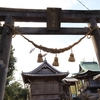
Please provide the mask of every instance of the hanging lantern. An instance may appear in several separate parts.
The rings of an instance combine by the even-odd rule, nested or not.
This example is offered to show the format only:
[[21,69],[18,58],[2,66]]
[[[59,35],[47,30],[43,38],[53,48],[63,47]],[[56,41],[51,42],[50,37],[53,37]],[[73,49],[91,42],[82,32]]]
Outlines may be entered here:
[[38,62],[43,62],[42,54],[41,53],[41,49],[40,52],[38,55],[37,63]]
[[52,65],[55,66],[59,66],[59,64],[57,54],[56,55],[54,59],[54,61]]
[[75,62],[74,53],[73,55],[72,50],[71,48],[71,53],[69,58],[68,61],[71,62]]

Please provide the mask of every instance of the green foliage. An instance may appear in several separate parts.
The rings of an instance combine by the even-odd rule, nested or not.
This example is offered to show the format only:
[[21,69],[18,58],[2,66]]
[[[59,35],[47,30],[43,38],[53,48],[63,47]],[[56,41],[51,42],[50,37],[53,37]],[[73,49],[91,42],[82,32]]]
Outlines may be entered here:
[[76,91],[75,86],[70,86],[71,92],[72,94],[76,94]]
[[79,80],[78,84],[78,88],[79,92],[83,87],[82,86],[82,80]]
[[28,89],[26,88],[22,88],[22,86],[19,82],[15,82],[11,84],[7,86],[6,85],[5,94],[4,100],[27,100],[27,96],[29,95]]
[[13,80],[14,79],[13,75],[15,68],[15,64],[17,60],[16,59],[13,55],[15,50],[15,48],[14,50],[12,45],[11,47],[10,55],[9,62],[8,71],[7,76],[6,85],[9,85],[9,82]]
[[13,75],[16,68],[15,69],[15,64],[17,60],[16,59],[13,54],[14,54],[15,49],[13,49],[13,45],[11,48],[10,55],[9,63],[7,76],[6,85],[5,89],[4,100],[27,100],[27,96],[29,96],[29,92],[27,91],[30,91],[26,88],[23,88],[22,84],[21,86],[21,83],[15,81],[16,82],[11,83],[12,79],[14,81],[14,76]]

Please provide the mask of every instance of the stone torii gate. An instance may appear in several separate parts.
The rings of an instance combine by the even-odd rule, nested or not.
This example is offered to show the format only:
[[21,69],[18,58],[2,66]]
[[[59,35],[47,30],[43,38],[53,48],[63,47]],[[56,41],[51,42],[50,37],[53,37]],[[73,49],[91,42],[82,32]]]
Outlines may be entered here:
[[[49,35],[84,35],[91,30],[88,29],[90,28],[61,28],[60,25],[61,22],[66,23],[89,23],[89,27],[92,29],[97,26],[97,23],[100,23],[100,11],[98,10],[63,10],[60,8],[48,8],[47,10],[43,10],[25,9],[20,9],[4,8],[0,8],[0,21],[4,21],[5,23],[13,28],[14,28],[14,22],[45,22],[47,23],[47,27],[43,28],[37,27],[33,28],[27,27],[15,27],[16,30],[24,35],[44,35],[42,34]],[[0,34],[2,34],[0,46],[0,100],[3,100],[4,94],[5,85],[7,73],[9,59],[11,43],[12,39],[13,32],[12,29],[5,25],[1,26],[0,27]],[[99,65],[100,63],[100,33],[99,28],[96,28],[92,33],[91,37],[92,39],[95,51],[98,61]]]

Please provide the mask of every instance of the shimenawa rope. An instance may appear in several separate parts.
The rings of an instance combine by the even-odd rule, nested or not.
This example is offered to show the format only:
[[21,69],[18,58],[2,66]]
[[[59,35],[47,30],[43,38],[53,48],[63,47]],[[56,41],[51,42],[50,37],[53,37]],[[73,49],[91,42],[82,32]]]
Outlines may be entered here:
[[96,29],[97,28],[99,27],[97,26],[95,27],[89,31],[86,35],[81,38],[76,42],[75,42],[71,45],[67,47],[58,49],[57,48],[53,49],[54,48],[48,48],[44,46],[40,45],[38,45],[32,41],[27,38],[19,32],[14,28],[12,28],[9,24],[5,24],[3,25],[7,26],[13,30],[13,32],[19,34],[25,39],[29,42],[31,43],[37,48],[44,51],[52,53],[61,53],[66,51],[69,50],[80,42],[87,36],[92,34],[92,31]]

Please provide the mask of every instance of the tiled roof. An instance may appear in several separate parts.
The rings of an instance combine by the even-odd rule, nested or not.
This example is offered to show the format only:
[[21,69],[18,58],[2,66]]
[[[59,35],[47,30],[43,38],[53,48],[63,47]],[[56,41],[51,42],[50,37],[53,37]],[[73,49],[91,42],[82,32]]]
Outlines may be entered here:
[[80,68],[78,69],[80,69],[78,73],[74,73],[73,76],[73,77],[77,78],[81,78],[83,77],[87,78],[85,77],[90,76],[98,74],[100,71],[100,67],[98,63],[96,62],[81,62],[79,65]]
[[41,77],[56,77],[63,78],[67,76],[68,76],[69,73],[67,72],[61,72],[56,69],[53,67],[45,60],[42,64],[35,69],[29,72],[22,72],[22,76],[25,83],[26,82],[28,81],[26,80],[30,78],[31,79],[38,77],[38,78]]
[[100,67],[98,63],[96,62],[81,62],[79,65],[84,72],[87,71],[100,71]]
[[78,82],[78,79],[74,78],[66,78],[62,79],[65,80],[67,82]]

